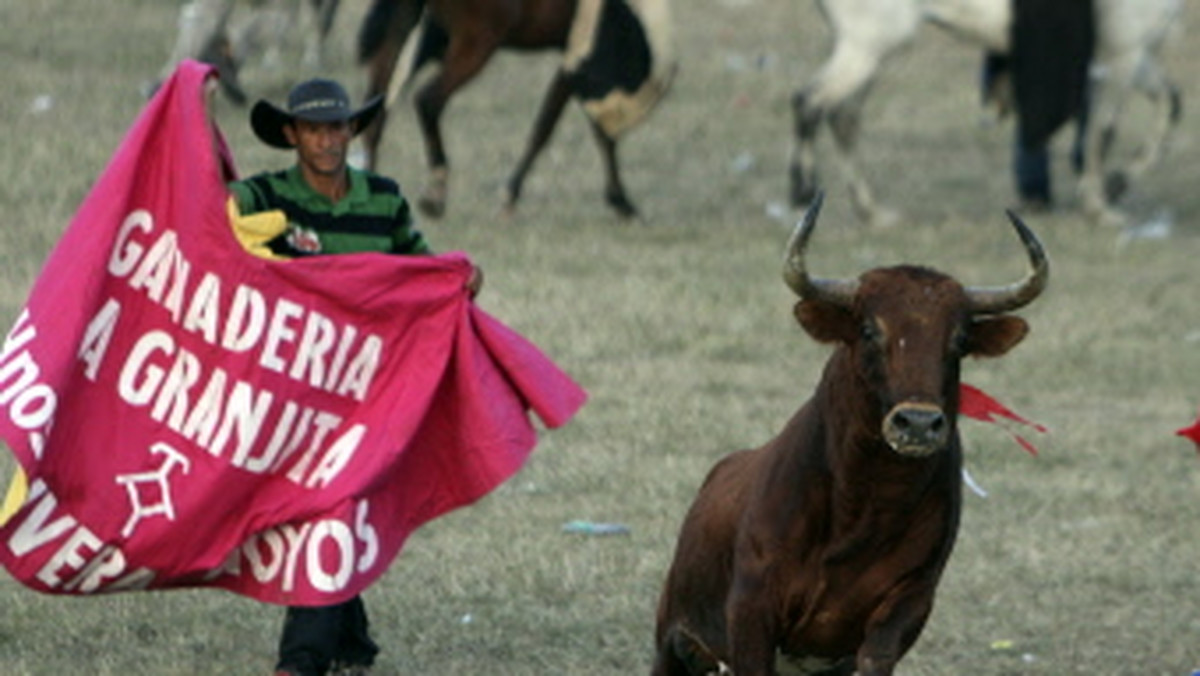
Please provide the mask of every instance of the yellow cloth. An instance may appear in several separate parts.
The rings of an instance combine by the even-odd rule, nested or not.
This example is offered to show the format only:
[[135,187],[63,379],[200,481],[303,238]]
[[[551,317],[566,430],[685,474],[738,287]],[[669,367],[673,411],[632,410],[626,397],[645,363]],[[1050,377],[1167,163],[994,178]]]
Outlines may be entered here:
[[227,213],[236,238],[247,251],[259,257],[271,259],[282,259],[287,258],[273,253],[265,244],[285,231],[288,226],[286,215],[280,210],[273,210],[242,216],[235,199],[231,197],[227,202]]
[[[234,199],[230,198],[227,203],[227,213],[236,237],[241,245],[249,252],[259,257],[271,259],[281,259],[285,257],[274,254],[265,244],[286,230],[288,226],[285,214],[279,210],[268,211],[246,216],[242,216]],[[28,493],[28,479],[19,466],[14,472],[0,509],[0,527],[23,505]]]
[[10,517],[17,511],[24,502],[28,491],[28,483],[24,472],[18,467],[15,471],[0,509],[0,526],[7,522]]

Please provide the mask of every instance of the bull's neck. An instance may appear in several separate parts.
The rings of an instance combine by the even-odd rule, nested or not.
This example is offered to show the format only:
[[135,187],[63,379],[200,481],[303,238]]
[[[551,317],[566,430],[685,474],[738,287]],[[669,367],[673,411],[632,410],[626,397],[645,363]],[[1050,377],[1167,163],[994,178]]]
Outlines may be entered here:
[[[850,349],[838,348],[828,363],[813,401],[817,408],[819,439],[812,439],[824,458],[807,460],[825,466],[830,483],[825,506],[829,522],[827,563],[852,557],[868,548],[888,548],[897,544],[882,542],[911,532],[912,524],[957,521],[960,460],[957,431],[953,431],[949,447],[924,458],[906,458],[895,453],[883,438],[882,425],[886,412],[880,399],[859,372]],[[957,397],[948,402],[957,410]],[[946,501],[946,489],[952,491]]]

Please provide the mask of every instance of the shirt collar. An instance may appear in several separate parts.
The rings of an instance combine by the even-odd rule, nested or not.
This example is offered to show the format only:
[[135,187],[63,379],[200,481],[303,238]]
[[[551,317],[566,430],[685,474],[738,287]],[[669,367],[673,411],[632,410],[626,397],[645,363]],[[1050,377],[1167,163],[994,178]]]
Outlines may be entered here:
[[287,175],[288,181],[300,188],[304,195],[303,200],[307,203],[323,206],[336,214],[352,210],[354,206],[368,201],[370,196],[366,177],[363,171],[347,165],[348,185],[347,192],[339,202],[333,203],[329,198],[313,189],[305,180],[298,165],[293,165],[288,171]]

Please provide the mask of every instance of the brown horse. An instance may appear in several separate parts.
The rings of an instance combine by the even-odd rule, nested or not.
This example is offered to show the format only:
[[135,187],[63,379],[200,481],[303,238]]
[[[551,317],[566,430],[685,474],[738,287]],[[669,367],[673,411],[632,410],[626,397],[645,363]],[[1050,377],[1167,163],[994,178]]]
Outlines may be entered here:
[[[437,60],[442,64],[435,75],[415,93],[415,105],[430,169],[430,179],[418,199],[418,206],[427,216],[440,217],[445,211],[450,170],[438,120],[453,94],[477,75],[498,49],[563,51],[565,58],[549,85],[522,158],[506,183],[506,212],[515,208],[526,175],[549,138],[568,101],[575,96],[583,103],[605,165],[605,200],[623,218],[637,213],[622,184],[616,154],[616,137],[643,117],[666,89],[670,76],[655,26],[666,22],[666,0],[374,0],[359,33],[359,57],[369,70],[368,97],[389,92],[402,51],[414,29],[419,27],[413,55],[401,76],[404,81],[426,63]],[[387,110],[363,133],[367,167],[375,167]],[[620,112],[610,110],[615,95],[626,102]]]

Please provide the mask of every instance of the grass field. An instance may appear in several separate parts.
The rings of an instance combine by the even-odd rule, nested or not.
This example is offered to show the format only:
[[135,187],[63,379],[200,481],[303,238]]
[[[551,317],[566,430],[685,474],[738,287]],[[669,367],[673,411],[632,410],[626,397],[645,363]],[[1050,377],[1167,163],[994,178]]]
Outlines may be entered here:
[[[523,473],[479,504],[436,521],[415,535],[382,581],[367,593],[384,674],[606,675],[649,672],[656,598],[684,511],[708,467],[725,452],[768,440],[810,392],[829,349],[813,344],[791,319],[792,296],[780,281],[780,256],[792,218],[776,218],[784,203],[790,95],[824,56],[828,36],[810,0],[675,0],[675,43],[682,66],[675,87],[656,114],[621,146],[626,183],[645,216],[637,225],[618,222],[601,202],[600,166],[581,114],[573,108],[530,178],[517,219],[497,219],[498,189],[518,156],[555,59],[549,55],[503,54],[453,102],[444,121],[453,174],[448,217],[422,226],[438,250],[465,249],[488,273],[480,305],[537,343],[588,390],[591,400],[569,426],[547,433]],[[968,468],[990,495],[967,494],[962,530],[927,629],[898,672],[907,675],[1187,675],[1200,668],[1200,456],[1173,431],[1193,421],[1200,403],[1200,115],[1186,114],[1163,165],[1135,188],[1126,205],[1139,223],[1156,217],[1172,224],[1165,238],[1138,238],[1085,223],[1074,210],[1064,133],[1054,147],[1061,211],[1027,216],[1053,258],[1050,290],[1024,312],[1033,332],[1010,356],[965,364],[964,378],[1051,429],[1033,459],[997,427],[963,422]],[[6,137],[0,147],[0,324],[11,324],[50,248],[144,103],[138,89],[170,52],[178,4],[161,0],[0,2],[0,116]],[[855,222],[844,186],[830,170],[826,208],[810,253],[815,273],[833,276],[900,261],[932,264],[970,283],[1003,283],[1020,276],[1025,262],[1002,212],[1014,199],[1008,166],[1011,126],[989,122],[976,101],[979,52],[929,28],[875,89],[867,108],[861,151],[880,198],[907,216],[902,226],[878,231]],[[0,674],[269,674],[282,611],[220,591],[145,593],[84,599],[40,596],[0,576]],[[414,195],[424,180],[420,141],[407,103],[389,128],[381,167]],[[244,173],[283,166],[290,156],[261,146],[248,131],[247,111],[221,101],[218,118]],[[365,79],[353,62],[353,39],[366,0],[344,0],[327,71],[361,94]],[[1166,57],[1190,108],[1199,91],[1200,43],[1181,33]],[[253,95],[281,101],[300,69],[269,70],[250,64],[244,82]],[[628,524],[629,536],[587,537],[561,532],[575,518]]]

